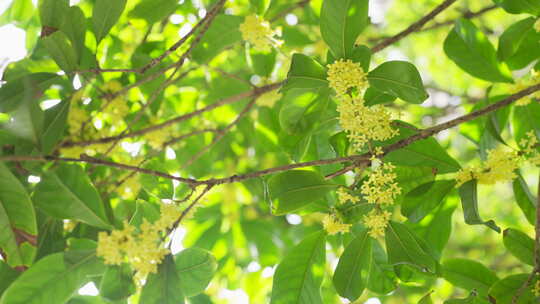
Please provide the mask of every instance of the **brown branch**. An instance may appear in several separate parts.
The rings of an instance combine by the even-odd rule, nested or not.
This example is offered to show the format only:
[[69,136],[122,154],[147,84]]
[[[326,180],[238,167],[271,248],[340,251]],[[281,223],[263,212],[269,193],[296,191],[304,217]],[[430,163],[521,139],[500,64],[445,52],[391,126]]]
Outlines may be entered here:
[[121,135],[106,137],[98,139],[78,142],[64,142],[62,146],[66,147],[77,146],[86,146],[94,144],[100,144],[112,142],[119,140],[143,135],[150,132],[155,131],[179,122],[187,120],[203,113],[225,105],[240,101],[246,98],[259,96],[269,91],[275,90],[281,86],[283,82],[279,82],[264,86],[223,99],[198,110],[182,115],[176,117],[159,124]]
[[[234,175],[222,178],[213,178],[205,180],[199,180],[188,178],[177,177],[163,172],[107,161],[86,156],[79,158],[64,158],[53,156],[0,156],[0,161],[55,161],[76,162],[107,166],[115,168],[123,169],[170,179],[185,183],[191,186],[205,185],[210,186],[238,182],[271,174],[299,168],[347,162],[359,162],[369,160],[371,153],[366,153],[359,155],[355,155],[330,159],[312,161],[281,166],[239,175]],[[384,155],[409,145],[416,141],[425,139],[437,133],[474,119],[502,108],[521,98],[540,90],[540,82],[514,94],[500,101],[478,110],[433,127],[422,130],[415,134],[390,145],[383,147]]]
[[298,8],[302,8],[308,4],[309,4],[310,0],[302,0],[292,5],[286,9],[278,13],[268,21],[273,22],[285,16],[293,11]]
[[372,48],[372,52],[374,53],[378,52],[395,43],[412,33],[418,31],[428,22],[434,18],[440,13],[451,5],[458,0],[446,0],[435,8],[433,10],[416,22],[412,24],[407,28],[401,32],[389,38],[384,40],[380,43],[376,45]]
[[[460,18],[469,19],[475,18],[480,16],[497,8],[499,7],[496,5],[491,5],[483,8],[475,12],[468,11],[463,14]],[[451,19],[441,22],[435,23],[429,26],[422,29],[422,31],[427,31],[431,30],[445,26],[451,25],[455,23],[456,19]]]

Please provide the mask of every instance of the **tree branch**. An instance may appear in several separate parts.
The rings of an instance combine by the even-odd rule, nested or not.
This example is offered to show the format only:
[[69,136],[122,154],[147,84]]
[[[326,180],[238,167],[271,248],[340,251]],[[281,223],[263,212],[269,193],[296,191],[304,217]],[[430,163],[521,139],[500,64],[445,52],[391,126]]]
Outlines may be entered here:
[[380,43],[376,45],[372,48],[372,52],[376,53],[395,43],[414,32],[418,31],[428,22],[434,18],[440,13],[458,0],[446,0],[435,8],[433,10],[416,22],[412,24],[407,28],[401,32],[389,38],[384,40]]

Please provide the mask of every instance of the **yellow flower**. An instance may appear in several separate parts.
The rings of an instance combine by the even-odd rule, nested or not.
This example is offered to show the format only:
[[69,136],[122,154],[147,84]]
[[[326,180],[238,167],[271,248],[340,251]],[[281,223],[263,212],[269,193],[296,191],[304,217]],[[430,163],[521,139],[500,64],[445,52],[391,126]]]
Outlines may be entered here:
[[72,105],[69,112],[68,119],[68,123],[69,133],[73,135],[77,133],[80,129],[82,124],[88,121],[89,121],[89,116],[87,112],[85,110],[75,106],[72,103]]
[[334,215],[330,214],[326,214],[322,221],[324,229],[326,230],[328,234],[333,235],[339,233],[344,233],[349,232],[350,228],[353,225],[349,224],[346,224],[342,223],[340,219],[339,219]]
[[350,194],[343,188],[339,188],[336,192],[337,194],[339,203],[342,204],[347,203],[345,202],[349,201],[352,203],[356,203],[360,201],[360,199]]
[[532,289],[533,292],[536,297],[540,297],[540,278],[537,278],[537,280],[533,288]]
[[240,25],[239,29],[242,34],[243,39],[251,44],[256,51],[265,52],[269,52],[272,45],[278,45],[282,42],[273,38],[277,33],[271,29],[269,23],[258,16],[254,15],[246,16],[244,23]]
[[391,217],[391,213],[387,211],[382,211],[377,209],[373,209],[369,214],[363,216],[363,220],[364,224],[369,230],[369,235],[375,238],[384,236],[384,231]]
[[170,228],[172,227],[172,226],[180,216],[181,212],[178,207],[174,204],[167,204],[163,203],[160,208],[161,218],[157,221],[156,221],[155,225],[158,230],[165,231]]
[[534,165],[539,166],[540,166],[540,154],[537,150],[537,148],[539,144],[539,142],[533,130],[530,131],[526,133],[526,138],[523,138],[520,142],[520,146],[522,146],[522,150],[524,154],[523,156],[530,162]]
[[333,63],[328,65],[327,79],[329,82],[329,86],[335,90],[338,96],[346,95],[349,89],[356,88],[359,92],[363,92],[368,86],[366,74],[358,63],[354,63],[350,60],[339,59]]
[[401,193],[401,189],[395,181],[397,176],[394,172],[395,167],[390,163],[384,163],[376,169],[372,171],[367,180],[361,185],[361,193],[368,202],[380,205],[389,205],[393,204],[396,197]]
[[469,180],[476,179],[479,184],[494,184],[500,181],[504,181],[513,179],[517,177],[514,171],[518,168],[522,159],[516,151],[506,151],[504,147],[501,146],[488,152],[488,156],[486,161],[478,168],[465,168],[459,171],[456,177],[458,186]]
[[139,181],[138,175],[134,175],[126,179],[116,190],[117,194],[124,199],[132,199],[136,197],[139,192],[141,188],[141,185]]
[[85,153],[85,148],[80,146],[73,146],[71,147],[61,148],[60,150],[60,154],[65,157],[70,158],[79,158],[81,154]]
[[337,106],[339,117],[340,125],[347,133],[349,140],[353,145],[356,150],[360,150],[365,144],[371,140],[383,141],[391,138],[395,136],[399,133],[397,129],[392,128],[391,123],[392,121],[390,112],[386,110],[383,106],[379,105],[368,107],[364,105],[364,100],[360,97],[351,97],[345,94],[341,99]]

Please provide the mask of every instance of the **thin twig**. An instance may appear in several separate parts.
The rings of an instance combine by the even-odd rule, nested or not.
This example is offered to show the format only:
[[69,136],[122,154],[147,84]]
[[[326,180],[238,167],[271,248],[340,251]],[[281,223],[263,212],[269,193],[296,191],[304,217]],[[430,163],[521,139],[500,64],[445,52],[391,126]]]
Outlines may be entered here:
[[302,0],[292,5],[286,9],[278,13],[268,21],[273,22],[285,16],[293,11],[298,8],[302,8],[308,4],[309,4],[310,0]]
[[[463,14],[460,18],[469,19],[476,18],[499,7],[499,6],[495,5],[491,5],[483,8],[475,12],[468,11]],[[445,26],[451,25],[455,23],[456,19],[451,19],[441,22],[435,23],[429,26],[422,29],[422,31],[427,31],[431,30]]]
[[428,22],[434,18],[440,13],[458,0],[446,0],[435,8],[433,10],[416,22],[412,24],[407,28],[401,32],[387,39],[376,45],[372,48],[372,52],[374,53],[378,52],[395,43],[412,33],[418,31]]

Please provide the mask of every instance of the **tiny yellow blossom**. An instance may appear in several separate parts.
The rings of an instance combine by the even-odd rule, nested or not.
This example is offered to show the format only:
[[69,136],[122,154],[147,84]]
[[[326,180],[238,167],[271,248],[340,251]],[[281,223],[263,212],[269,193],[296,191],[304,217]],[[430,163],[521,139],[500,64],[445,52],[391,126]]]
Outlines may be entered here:
[[397,176],[394,171],[395,167],[390,163],[384,163],[380,166],[371,172],[367,180],[361,185],[361,193],[368,202],[380,205],[389,205],[393,204],[396,197],[401,193],[401,189],[395,181]]
[[178,207],[174,204],[167,204],[163,203],[160,208],[161,217],[160,218],[155,224],[156,228],[163,231],[170,228],[180,216],[181,212]]
[[352,195],[346,191],[343,187],[341,187],[336,191],[338,198],[339,203],[342,204],[347,203],[345,202],[349,201],[352,203],[356,203],[360,201],[360,198],[357,197]]
[[265,21],[260,17],[255,15],[251,15],[246,17],[244,23],[241,24],[239,28],[242,35],[243,39],[251,44],[256,51],[265,52],[270,51],[272,45],[280,45],[282,42],[274,38],[276,31],[272,30],[269,23]]
[[500,181],[504,181],[513,179],[517,177],[514,171],[518,168],[522,159],[516,151],[506,151],[503,146],[501,146],[488,152],[487,160],[479,168],[466,168],[459,171],[456,176],[457,182],[457,187],[469,180],[476,179],[479,184],[494,184]]
[[354,63],[350,60],[339,59],[333,63],[328,65],[327,79],[329,82],[329,86],[335,90],[338,96],[346,95],[350,89],[355,88],[360,92],[361,92],[368,88],[367,75],[358,63]]
[[523,157],[527,159],[531,163],[536,166],[540,166],[540,154],[537,149],[539,147],[539,143],[538,139],[535,134],[534,129],[526,133],[526,137],[520,141],[520,145],[522,148],[522,152],[524,153]]
[[345,233],[350,231],[351,224],[345,224],[340,221],[335,215],[330,214],[326,214],[322,221],[324,229],[326,230],[328,234],[333,235],[337,234],[338,233]]
[[391,217],[391,213],[387,211],[382,211],[377,209],[373,209],[369,214],[363,216],[363,220],[364,224],[369,230],[369,235],[374,238],[380,237],[384,236],[384,231]]
[[89,116],[87,112],[85,110],[78,107],[72,104],[68,115],[68,123],[69,133],[73,135],[77,135],[76,134],[80,129],[83,123],[87,122],[89,120]]
[[540,278],[537,278],[537,280],[534,285],[532,289],[533,292],[536,297],[540,297]]
[[351,97],[344,94],[338,104],[337,109],[339,113],[339,119],[341,127],[347,132],[347,135],[355,150],[361,150],[365,144],[371,140],[384,141],[396,136],[399,132],[390,125],[392,121],[390,112],[386,110],[383,106],[379,105],[368,107],[364,105],[364,100],[360,97]]
[[138,175],[133,175],[125,180],[116,190],[117,194],[124,199],[132,199],[136,197],[139,192],[141,188],[141,184],[140,184]]
[[60,154],[65,157],[70,158],[79,158],[81,154],[85,153],[85,148],[80,146],[74,146],[70,147],[60,148]]

